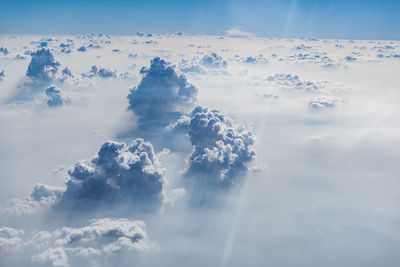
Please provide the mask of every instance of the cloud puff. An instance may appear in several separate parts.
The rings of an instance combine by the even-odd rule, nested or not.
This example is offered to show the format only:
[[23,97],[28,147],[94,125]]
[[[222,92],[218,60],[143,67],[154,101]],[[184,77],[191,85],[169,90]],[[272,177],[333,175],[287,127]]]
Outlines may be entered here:
[[236,58],[237,58],[236,60],[240,62],[252,64],[253,63],[266,63],[269,61],[261,54],[257,56],[251,56],[243,58],[239,58],[241,57],[237,55]]
[[27,57],[17,54],[14,58],[14,60],[25,60],[26,58]]
[[179,65],[180,70],[185,73],[191,73],[189,72],[200,74],[206,74],[206,72],[202,66],[195,60],[190,60],[182,59]]
[[210,55],[206,55],[202,58],[201,63],[205,66],[209,68],[226,68],[227,66],[227,61],[223,60],[223,58],[215,53],[213,51]]
[[266,81],[269,83],[282,89],[294,89],[298,91],[312,92],[333,91],[339,91],[344,89],[344,87],[333,83],[328,81],[313,82],[311,81],[301,80],[298,75],[282,73],[278,73],[267,77]]
[[37,233],[33,236],[31,242],[37,247],[42,250],[31,258],[33,263],[49,264],[53,266],[64,266],[90,264],[98,263],[104,265],[106,257],[116,256],[122,252],[126,251],[130,253],[136,251],[140,252],[149,250],[152,246],[147,235],[145,222],[139,221],[134,221],[126,219],[119,219],[104,218],[91,221],[89,225],[79,228],[63,227],[52,232],[42,231]]
[[237,29],[231,29],[227,31],[226,32],[226,36],[232,38],[250,38],[256,36],[252,33],[241,31]]
[[140,73],[144,75],[141,81],[137,87],[132,89],[127,97],[129,101],[129,105],[128,109],[133,111],[139,118],[139,126],[141,129],[158,128],[162,128],[174,121],[187,112],[192,109],[196,100],[198,89],[189,83],[184,75],[176,72],[173,65],[157,57],[152,60],[149,68],[142,68]]
[[21,237],[24,233],[24,231],[8,227],[0,227],[0,254],[2,257],[6,257],[10,254],[19,252],[22,249],[23,245],[23,241]]
[[155,247],[148,237],[146,229],[146,224],[142,221],[126,219],[127,218],[102,218],[91,220],[89,224],[82,227],[64,227],[56,229],[52,231],[36,231],[29,233],[25,233],[25,231],[7,227],[0,227],[0,264],[7,266],[25,266],[29,265],[52,266],[110,266],[116,257],[120,260],[121,255],[135,253],[146,252]]
[[[195,190],[199,190],[201,194],[210,190],[227,189],[239,184],[240,180],[246,173],[248,169],[247,165],[255,156],[255,152],[253,148],[254,136],[242,125],[234,126],[230,118],[226,117],[223,113],[217,110],[204,107],[196,107],[193,111],[189,126],[189,134],[191,142],[194,146],[194,150],[189,160],[189,166],[185,173],[185,177],[190,180],[194,180]],[[203,198],[203,195],[198,195],[197,197]]]
[[307,50],[312,48],[312,46],[306,46],[303,44],[299,45],[294,48],[297,50]]
[[62,194],[64,190],[62,188],[50,186],[45,184],[37,183],[34,187],[33,191],[30,196],[32,200],[39,201],[47,199],[55,199],[59,198]]
[[348,62],[352,62],[357,61],[357,58],[353,56],[347,56],[343,59]]
[[0,53],[3,53],[3,55],[8,55],[9,53],[8,49],[4,47],[0,47]]
[[63,188],[55,187],[39,183],[35,185],[30,197],[23,200],[19,199],[13,199],[9,201],[9,207],[2,209],[2,213],[7,214],[21,215],[37,213],[41,208],[46,208],[46,209],[56,203],[62,195],[65,189]]
[[155,210],[161,207],[164,199],[163,185],[165,181],[163,174],[163,170],[160,166],[159,162],[151,144],[139,138],[134,140],[131,145],[128,146],[123,143],[108,141],[103,144],[100,150],[95,157],[85,161],[80,161],[76,163],[73,169],[68,172],[70,178],[66,183],[66,189],[60,198],[59,202],[53,206],[57,209],[74,209],[87,210],[92,208],[107,207],[117,204],[122,204],[129,205],[130,209],[135,208],[141,210]]
[[293,88],[299,90],[309,90],[314,91],[319,89],[317,85],[310,81],[303,81],[299,79],[298,75],[289,74],[283,73],[277,73],[275,74],[267,77],[267,81],[273,83],[277,84],[283,87]]
[[332,108],[336,106],[340,101],[339,99],[330,97],[331,98],[325,97],[319,97],[321,98],[312,99],[308,101],[308,106],[314,109]]
[[87,78],[97,77],[104,78],[113,78],[117,77],[116,71],[104,68],[98,68],[98,67],[94,65],[90,68],[92,69],[87,73],[82,74],[82,77]]
[[47,105],[50,107],[62,106],[66,102],[63,96],[62,95],[62,91],[58,88],[55,86],[53,85],[47,88],[46,87],[45,93],[47,97]]
[[49,49],[44,48],[32,53],[31,54],[31,61],[28,67],[26,75],[30,78],[36,82],[48,82],[52,80],[57,72],[60,65],[60,63],[55,60]]
[[80,52],[85,52],[86,50],[85,46],[82,46],[78,48],[77,51]]

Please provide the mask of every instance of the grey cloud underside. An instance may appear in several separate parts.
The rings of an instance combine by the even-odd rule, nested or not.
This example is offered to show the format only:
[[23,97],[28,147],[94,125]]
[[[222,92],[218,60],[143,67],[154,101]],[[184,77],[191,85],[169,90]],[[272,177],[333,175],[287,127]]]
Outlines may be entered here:
[[165,127],[176,120],[182,115],[190,111],[193,107],[196,101],[197,93],[197,88],[189,83],[184,75],[176,72],[173,66],[157,57],[152,60],[149,68],[143,68],[140,73],[144,75],[140,83],[136,88],[132,89],[128,96],[129,104],[128,109],[133,111],[139,118],[139,129],[161,128]]

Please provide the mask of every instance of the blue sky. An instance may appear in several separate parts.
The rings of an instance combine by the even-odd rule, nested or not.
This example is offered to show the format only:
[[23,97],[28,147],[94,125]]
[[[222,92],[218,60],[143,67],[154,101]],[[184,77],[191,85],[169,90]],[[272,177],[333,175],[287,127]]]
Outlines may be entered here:
[[295,37],[340,38],[361,39],[400,39],[400,15],[400,1],[394,0],[255,0],[223,0],[219,1],[205,0],[172,0],[168,1],[158,0],[138,1],[116,0],[112,1],[44,0],[15,0],[7,1],[1,0],[0,21],[0,33],[64,34],[96,33],[119,34],[132,34],[140,31],[161,33],[181,31],[192,34],[200,33],[213,34],[220,34],[229,29],[234,28],[255,33],[262,36]]

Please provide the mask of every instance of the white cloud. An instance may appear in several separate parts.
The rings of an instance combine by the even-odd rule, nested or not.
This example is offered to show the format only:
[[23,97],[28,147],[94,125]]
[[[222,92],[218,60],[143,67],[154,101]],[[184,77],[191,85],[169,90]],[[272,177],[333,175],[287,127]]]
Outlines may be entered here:
[[236,29],[231,29],[226,31],[226,36],[232,38],[251,38],[256,36],[252,33],[246,32]]

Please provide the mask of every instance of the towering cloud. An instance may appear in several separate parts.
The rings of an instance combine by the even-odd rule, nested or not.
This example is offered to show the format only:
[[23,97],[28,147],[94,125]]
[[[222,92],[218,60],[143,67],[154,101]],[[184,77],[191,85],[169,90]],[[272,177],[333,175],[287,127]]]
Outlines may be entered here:
[[164,199],[163,184],[165,180],[163,176],[163,171],[154,152],[151,144],[141,139],[135,139],[129,147],[123,143],[108,141],[104,143],[97,155],[91,159],[86,161],[79,161],[69,173],[69,179],[66,183],[66,189],[59,201],[54,207],[57,209],[68,209],[72,208],[84,210],[93,208],[104,207],[109,207],[115,204],[122,204],[129,205],[131,209],[148,210],[155,210],[160,207]]
[[247,171],[247,164],[254,158],[255,154],[253,147],[254,138],[251,132],[246,130],[244,126],[235,127],[230,119],[218,110],[198,106],[193,111],[189,126],[189,134],[191,141],[194,146],[194,150],[189,161],[189,166],[185,173],[185,177],[190,180],[194,181],[194,186],[195,194],[200,193],[196,197],[200,197],[199,201],[207,201],[202,198],[208,197],[202,194],[215,190],[224,189],[228,189],[238,184]]
[[31,54],[32,58],[27,71],[26,75],[32,79],[37,82],[48,82],[52,80],[57,72],[60,65],[60,63],[55,60],[49,49],[43,48]]
[[166,126],[177,119],[183,114],[189,111],[193,106],[196,101],[197,92],[197,88],[189,83],[184,75],[176,72],[171,64],[157,57],[151,61],[150,68],[143,68],[140,73],[144,75],[139,85],[131,91],[127,98],[129,99],[129,109],[139,116],[139,127],[142,129],[157,128],[161,128]]

